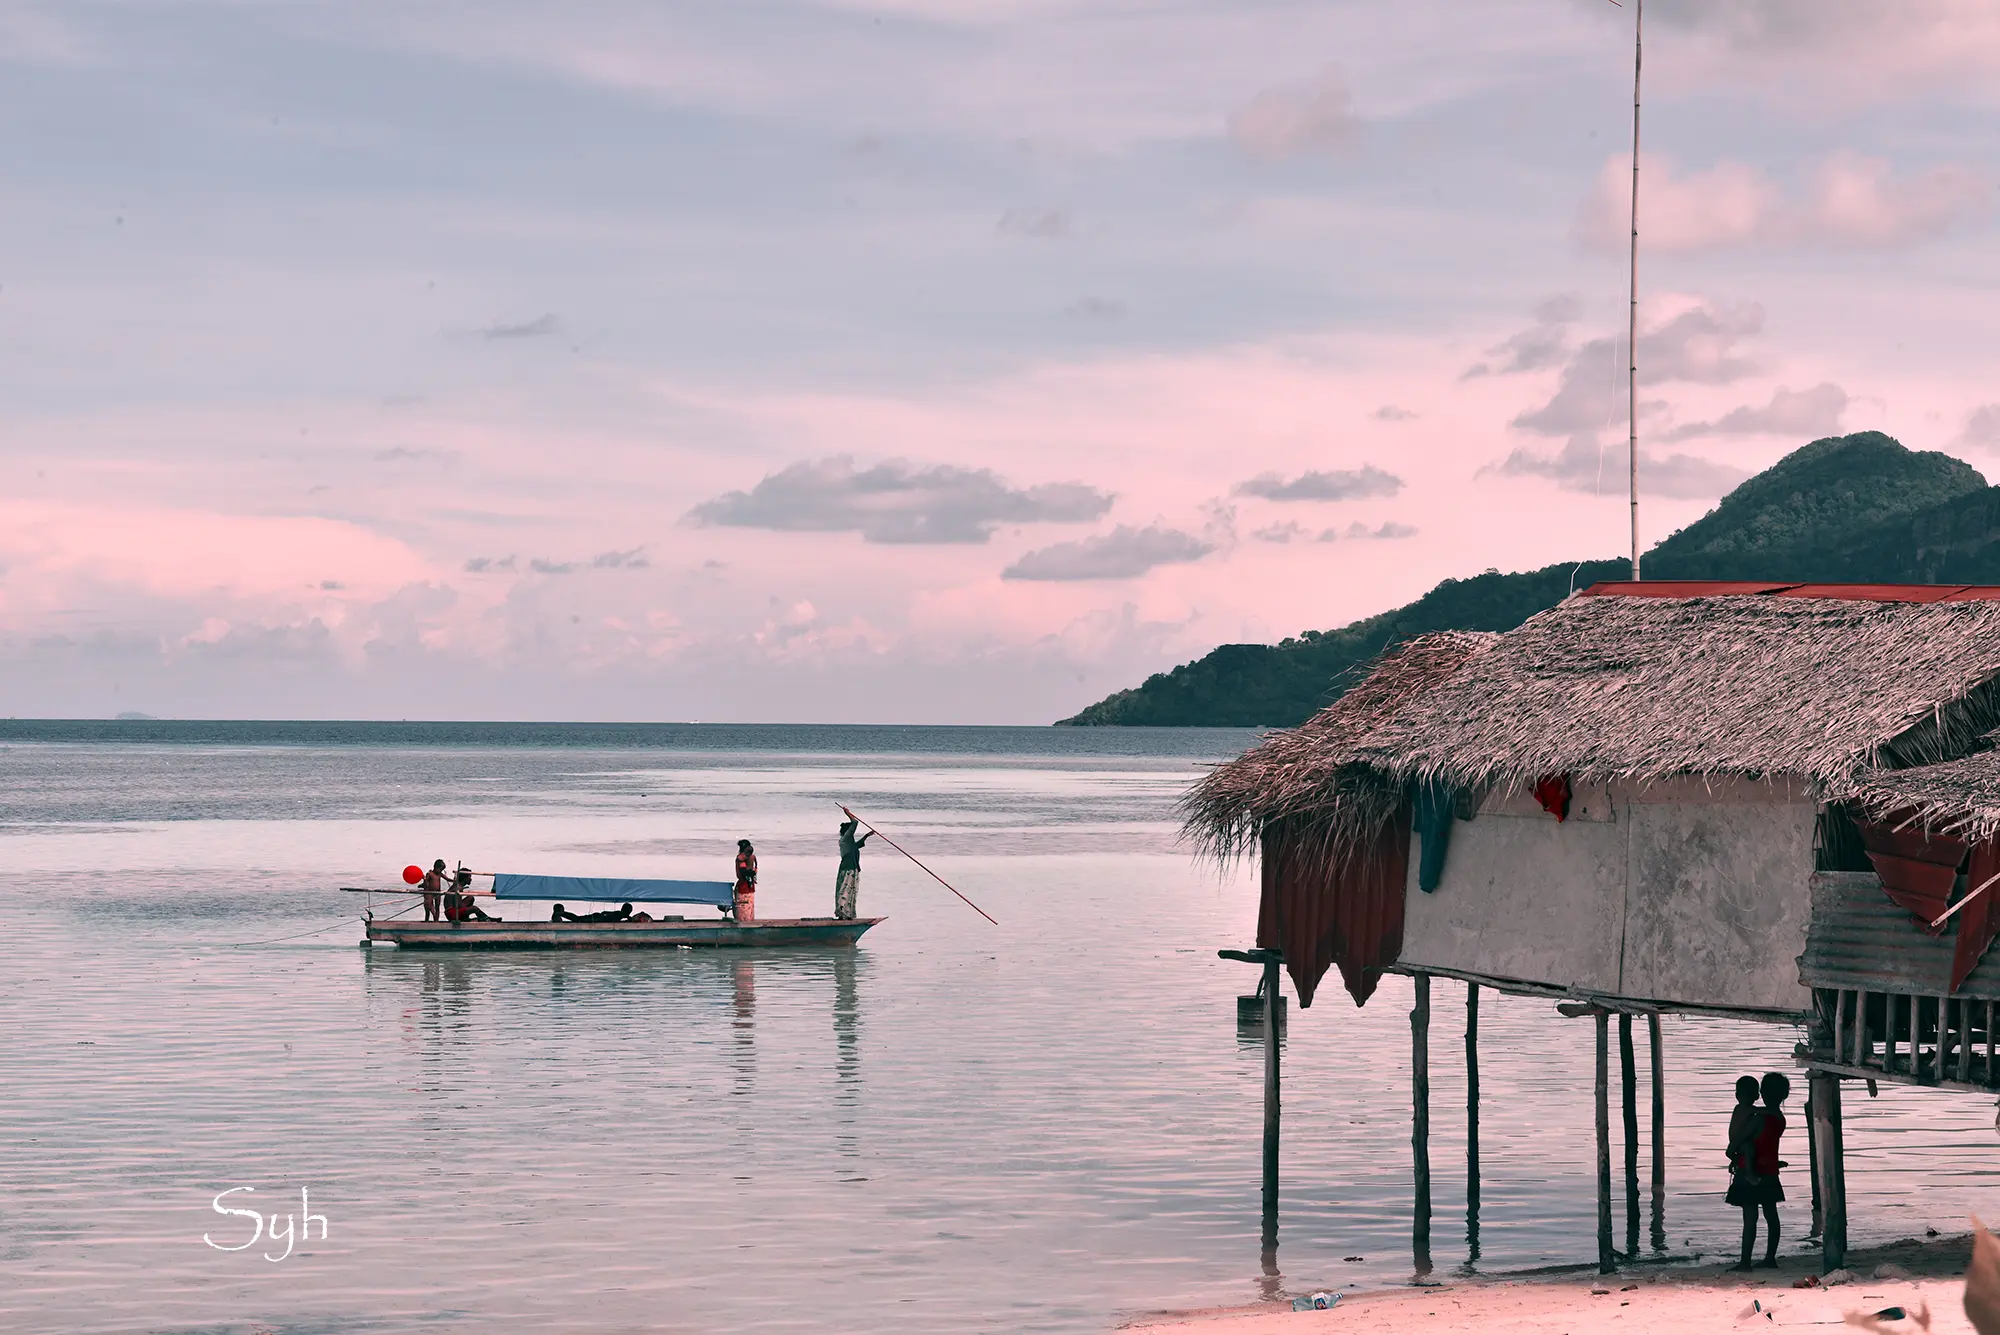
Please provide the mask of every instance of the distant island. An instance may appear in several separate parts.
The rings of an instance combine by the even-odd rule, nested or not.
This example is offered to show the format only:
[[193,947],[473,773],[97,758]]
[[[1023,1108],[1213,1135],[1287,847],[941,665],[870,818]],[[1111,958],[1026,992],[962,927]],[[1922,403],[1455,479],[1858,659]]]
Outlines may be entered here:
[[114,715],[114,721],[156,721],[155,716],[137,711],[124,711]]
[[[2000,583],[2000,491],[1967,463],[1940,452],[1913,452],[1883,433],[1873,431],[1814,441],[1739,485],[1705,516],[1646,552],[1642,571],[1648,579],[1745,579],[1810,582]],[[1057,726],[1295,726],[1338,696],[1362,664],[1413,635],[1447,629],[1506,631],[1592,582],[1629,578],[1629,561],[1614,558],[1564,562],[1533,571],[1447,579],[1414,602],[1334,630],[1305,632],[1275,645],[1232,643],[1089,706]]]

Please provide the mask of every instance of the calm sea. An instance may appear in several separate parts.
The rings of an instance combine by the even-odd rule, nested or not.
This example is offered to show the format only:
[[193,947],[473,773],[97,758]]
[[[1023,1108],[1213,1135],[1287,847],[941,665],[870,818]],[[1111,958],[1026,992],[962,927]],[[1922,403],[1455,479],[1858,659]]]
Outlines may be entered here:
[[[1136,1313],[1411,1279],[1407,983],[1392,979],[1363,1011],[1332,986],[1289,1027],[1281,1244],[1268,1267],[1259,1246],[1260,1050],[1237,1035],[1234,999],[1254,973],[1214,952],[1250,940],[1255,911],[1247,879],[1194,864],[1175,845],[1170,803],[1202,765],[1236,752],[1250,737],[1220,730],[0,723],[0,1035],[0,1329],[40,1332],[1101,1331]],[[403,865],[440,857],[488,869],[723,878],[739,835],[759,843],[767,916],[830,911],[836,799],[852,804],[995,914],[994,928],[884,847],[868,849],[861,907],[889,917],[854,950],[430,956],[357,948],[361,902],[340,885],[396,886]],[[1491,1271],[1594,1257],[1589,1028],[1538,1002],[1484,997],[1483,1201],[1476,1266]],[[1971,1209],[1996,1216],[1994,1108],[1980,1098],[1889,1090],[1850,1100],[1850,1188],[1857,1241],[1960,1227]],[[1787,1064],[1790,1030],[1711,1021],[1667,1021],[1671,1251],[1728,1249],[1737,1225],[1718,1195],[1730,1078]],[[1440,1276],[1472,1263],[1463,1210],[1462,988],[1438,984],[1433,1035],[1434,1261]],[[1802,1233],[1806,1186],[1798,1144],[1787,1227]],[[298,1242],[302,1190],[327,1227]]]

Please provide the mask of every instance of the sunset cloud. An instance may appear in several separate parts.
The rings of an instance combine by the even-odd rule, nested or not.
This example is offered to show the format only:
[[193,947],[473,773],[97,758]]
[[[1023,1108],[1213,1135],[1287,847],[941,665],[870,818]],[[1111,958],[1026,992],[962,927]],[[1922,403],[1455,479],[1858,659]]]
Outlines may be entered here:
[[1022,581],[1081,581],[1132,579],[1162,565],[1197,561],[1216,550],[1211,541],[1183,531],[1152,525],[1140,529],[1121,525],[1110,533],[1058,544],[1025,554],[1002,572],[1002,579]]
[[1230,116],[1227,128],[1230,139],[1250,157],[1268,161],[1300,156],[1339,154],[1358,145],[1366,124],[1354,109],[1354,97],[1342,72],[1329,68],[1311,79],[1267,88]]
[[1371,464],[1353,470],[1307,471],[1288,481],[1279,473],[1265,473],[1237,485],[1232,495],[1276,501],[1334,501],[1393,496],[1403,489],[1402,479]]
[[924,544],[985,543],[1001,523],[1082,523],[1100,518],[1111,507],[1112,495],[1080,483],[1058,483],[1015,488],[989,470],[945,465],[922,467],[895,460],[857,471],[851,458],[845,456],[796,464],[765,478],[749,491],[730,492],[694,507],[686,517],[692,524],[799,532],[857,532],[872,543]]
[[[1705,170],[1680,175],[1669,158],[1646,154],[1641,186],[1641,244],[1648,252],[1693,253],[1748,246],[1892,247],[1936,237],[1985,213],[1992,183],[1968,168],[1946,165],[1898,176],[1889,161],[1842,152],[1822,161],[1800,193],[1789,194],[1763,170],[1738,162],[1723,162]],[[1580,209],[1574,233],[1588,248],[1622,253],[1630,241],[1630,156],[1606,159],[1595,187]]]

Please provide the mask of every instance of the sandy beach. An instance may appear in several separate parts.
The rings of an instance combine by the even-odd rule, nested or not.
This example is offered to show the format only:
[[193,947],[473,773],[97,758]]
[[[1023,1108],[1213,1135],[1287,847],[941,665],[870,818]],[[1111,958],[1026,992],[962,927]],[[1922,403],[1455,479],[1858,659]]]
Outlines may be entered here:
[[1851,1282],[1825,1287],[1793,1288],[1794,1283],[1818,1272],[1811,1258],[1793,1257],[1785,1268],[1743,1276],[1729,1273],[1720,1266],[1638,1267],[1608,1278],[1591,1272],[1511,1278],[1450,1279],[1434,1287],[1347,1292],[1332,1309],[1300,1312],[1276,1304],[1152,1316],[1129,1323],[1125,1329],[1193,1335],[1307,1335],[1320,1331],[1395,1331],[1402,1335],[1496,1335],[1500,1333],[1579,1335],[1603,1330],[1657,1334],[1814,1326],[1909,1332],[1924,1330],[1916,1318],[1928,1306],[1932,1335],[1973,1335],[1962,1306],[1963,1274],[1970,1251],[1969,1236],[1900,1242],[1850,1253]]

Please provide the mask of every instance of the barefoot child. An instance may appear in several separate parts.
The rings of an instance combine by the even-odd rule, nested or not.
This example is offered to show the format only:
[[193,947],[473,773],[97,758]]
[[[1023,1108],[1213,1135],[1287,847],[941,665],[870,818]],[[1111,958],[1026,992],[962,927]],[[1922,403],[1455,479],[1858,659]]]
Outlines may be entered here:
[[[1781,1138],[1787,1123],[1781,1107],[1790,1092],[1789,1081],[1783,1074],[1767,1072],[1761,1083],[1763,1106],[1746,1112],[1743,1102],[1732,1116],[1732,1156],[1736,1154],[1739,1116],[1748,1138],[1747,1172],[1738,1172],[1726,1199],[1743,1210],[1742,1248],[1737,1271],[1750,1271],[1755,1242],[1757,1215],[1761,1209],[1766,1224],[1767,1238],[1763,1267],[1776,1268],[1779,1237],[1777,1205],[1786,1198],[1778,1173],[1783,1165],[1778,1156]],[[1739,1082],[1739,1100],[1742,1095],[1747,1078]]]

